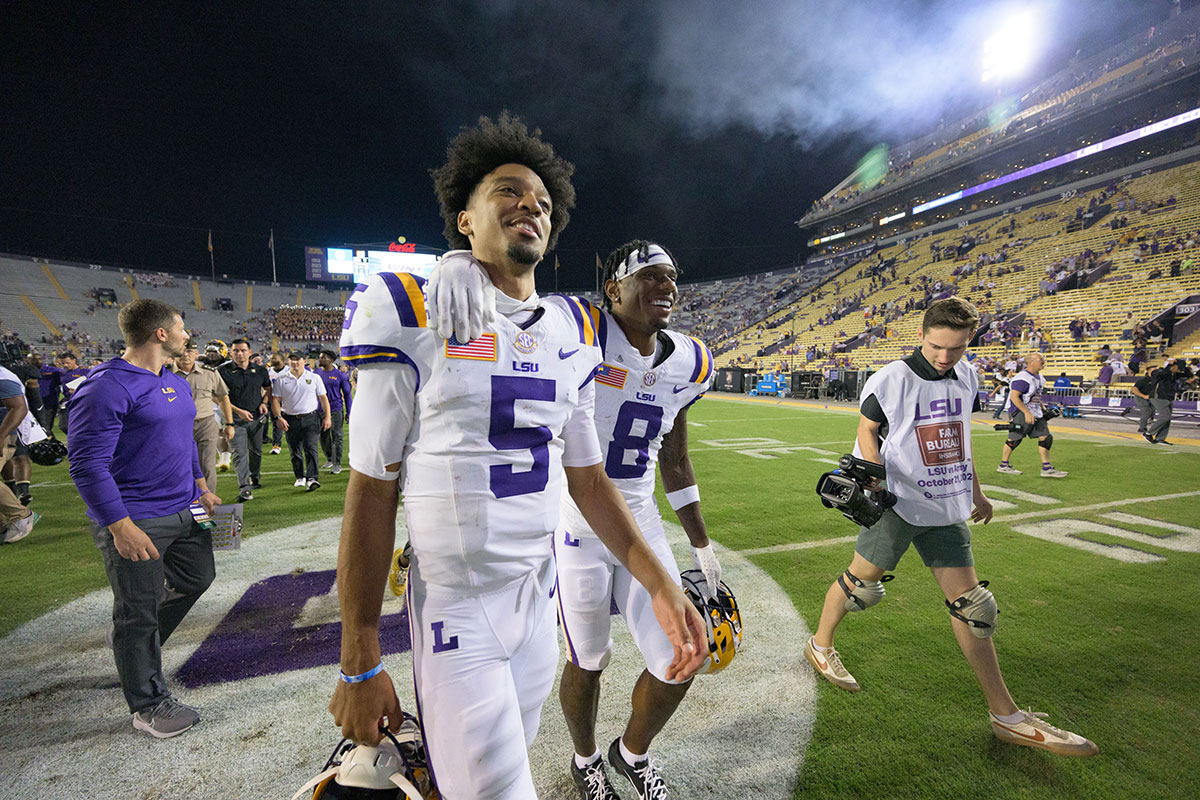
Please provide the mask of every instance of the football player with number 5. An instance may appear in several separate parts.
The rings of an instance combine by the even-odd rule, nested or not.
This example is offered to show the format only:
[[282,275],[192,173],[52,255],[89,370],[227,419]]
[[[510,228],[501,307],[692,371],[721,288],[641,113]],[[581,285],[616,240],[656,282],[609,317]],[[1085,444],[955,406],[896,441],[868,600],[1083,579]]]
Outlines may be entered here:
[[360,370],[350,441],[350,471],[338,563],[338,590],[342,613],[342,671],[329,709],[347,737],[364,744],[378,744],[382,722],[395,731],[403,719],[391,680],[383,669],[378,638],[381,601],[393,550],[398,493],[402,493],[413,555],[407,587],[418,708],[432,772],[443,798],[535,798],[527,754],[557,667],[552,540],[558,521],[558,500],[565,487],[603,542],[650,592],[654,614],[672,643],[666,678],[686,681],[705,660],[703,621],[642,537],[624,500],[605,474],[592,415],[595,371],[601,360],[594,322],[581,300],[535,295],[533,271],[567,222],[575,194],[569,179],[573,168],[519,121],[506,113],[459,133],[448,148],[448,162],[433,173],[450,243],[469,250],[494,287],[498,314],[454,338],[448,327],[428,326],[422,280],[410,274],[371,275],[349,298],[341,345],[343,359]]

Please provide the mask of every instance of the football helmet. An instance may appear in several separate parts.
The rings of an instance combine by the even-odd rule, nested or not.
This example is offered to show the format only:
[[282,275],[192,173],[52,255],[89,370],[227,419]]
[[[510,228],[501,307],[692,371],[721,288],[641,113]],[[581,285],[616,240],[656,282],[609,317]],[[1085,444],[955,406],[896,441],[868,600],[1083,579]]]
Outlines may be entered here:
[[67,448],[63,443],[52,437],[49,437],[28,445],[30,459],[35,463],[42,466],[51,466],[61,463],[67,456]]
[[229,351],[228,347],[224,341],[219,339],[213,339],[208,342],[205,348],[206,355],[217,355],[223,360],[228,359],[229,355]]
[[699,674],[711,674],[721,671],[733,661],[742,638],[742,621],[737,601],[726,583],[721,581],[714,600],[707,600],[701,588],[707,588],[705,577],[700,570],[692,569],[681,573],[682,589],[704,620],[708,640],[709,658]]
[[384,737],[379,746],[357,745],[346,739],[341,740],[321,772],[298,790],[291,800],[299,800],[302,796],[317,800],[436,800],[441,797],[433,782],[426,757],[419,723],[414,716],[404,712],[404,720],[396,734],[381,728]]

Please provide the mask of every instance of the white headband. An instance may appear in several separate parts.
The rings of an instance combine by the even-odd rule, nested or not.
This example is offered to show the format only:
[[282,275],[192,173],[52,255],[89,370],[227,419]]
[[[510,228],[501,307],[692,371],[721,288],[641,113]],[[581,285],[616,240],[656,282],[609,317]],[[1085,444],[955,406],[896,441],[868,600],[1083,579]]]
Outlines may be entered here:
[[625,261],[617,269],[613,279],[619,281],[633,274],[643,268],[656,265],[675,266],[675,262],[663,247],[651,243],[647,249],[647,257],[642,256],[640,248],[629,254]]

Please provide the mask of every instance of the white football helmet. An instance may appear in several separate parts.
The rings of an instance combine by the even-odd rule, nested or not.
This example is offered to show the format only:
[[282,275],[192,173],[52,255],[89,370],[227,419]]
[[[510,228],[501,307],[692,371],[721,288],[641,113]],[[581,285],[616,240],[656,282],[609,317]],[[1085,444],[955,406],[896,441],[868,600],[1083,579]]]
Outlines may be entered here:
[[311,791],[310,800],[433,800],[440,798],[428,766],[419,725],[415,717],[408,713],[395,736],[386,730],[379,746],[356,745],[345,738],[340,741],[321,773],[310,780],[293,795],[292,800],[297,800]]

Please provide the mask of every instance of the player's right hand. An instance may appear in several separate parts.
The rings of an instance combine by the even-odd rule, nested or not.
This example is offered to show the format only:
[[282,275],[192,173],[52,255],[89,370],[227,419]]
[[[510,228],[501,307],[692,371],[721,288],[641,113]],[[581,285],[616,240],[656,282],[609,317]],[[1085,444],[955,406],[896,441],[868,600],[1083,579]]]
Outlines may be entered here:
[[115,549],[124,558],[135,562],[155,560],[159,559],[159,552],[147,534],[140,528],[131,522],[123,526],[111,525],[109,529],[112,536]]
[[464,343],[480,337],[487,326],[493,323],[495,318],[495,288],[487,274],[468,250],[452,250],[443,255],[430,277],[426,293],[429,316],[435,323],[435,331],[440,338],[449,339],[453,335],[457,341]]
[[1033,414],[1028,412],[1024,414],[1024,418],[1027,425],[1032,426],[1037,422]]
[[708,655],[706,634],[703,621],[696,609],[676,584],[667,584],[664,589],[652,596],[652,606],[657,619],[673,646],[674,658],[665,671],[665,678],[669,681],[684,681],[695,675],[703,666]]
[[394,733],[398,731],[403,718],[398,698],[389,674],[384,670],[362,683],[350,684],[339,679],[328,708],[336,725],[340,727],[344,737],[356,743],[377,746],[383,737],[379,729],[385,726]]

